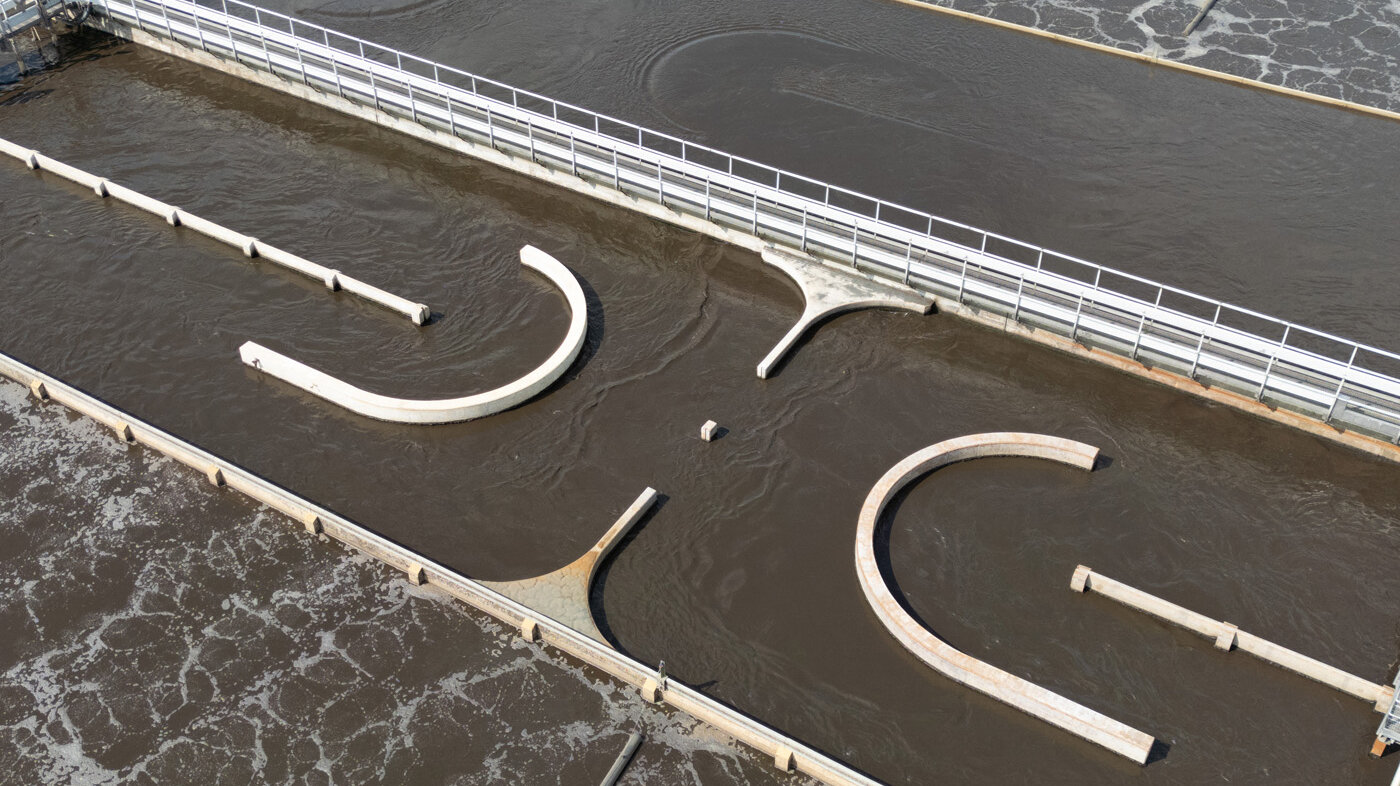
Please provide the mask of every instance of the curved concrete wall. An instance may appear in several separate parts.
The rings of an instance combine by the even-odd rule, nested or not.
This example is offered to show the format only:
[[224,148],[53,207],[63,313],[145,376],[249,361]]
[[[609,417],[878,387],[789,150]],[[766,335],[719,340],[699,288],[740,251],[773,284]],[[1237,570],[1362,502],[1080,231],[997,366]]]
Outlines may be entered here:
[[910,482],[945,465],[982,457],[1003,456],[1043,458],[1091,471],[1098,454],[1098,448],[1070,440],[1028,433],[985,433],[948,440],[916,452],[891,468],[873,487],[861,509],[855,547],[856,570],[862,589],[878,618],[903,646],[930,667],[967,686],[1142,764],[1146,762],[1155,738],[957,650],[925,629],[902,607],[881,576],[874,549],[874,536],[881,515],[890,500]]
[[91,189],[100,198],[110,197],[159,216],[173,227],[183,226],[223,243],[233,246],[250,258],[262,258],[322,282],[333,292],[342,289],[364,299],[403,314],[420,326],[426,323],[431,313],[428,307],[341,274],[337,271],[315,263],[222,226],[140,193],[0,138],[0,151],[25,163],[30,169],[48,171]]
[[564,293],[571,313],[571,321],[563,342],[544,363],[515,381],[494,390],[459,398],[431,400],[403,399],[368,392],[253,342],[247,342],[240,347],[240,355],[244,363],[356,413],[385,421],[421,424],[437,424],[464,421],[482,417],[514,407],[534,397],[560,377],[573,363],[582,349],[587,331],[587,307],[582,287],[570,271],[551,256],[531,245],[520,250],[521,262],[545,276]]

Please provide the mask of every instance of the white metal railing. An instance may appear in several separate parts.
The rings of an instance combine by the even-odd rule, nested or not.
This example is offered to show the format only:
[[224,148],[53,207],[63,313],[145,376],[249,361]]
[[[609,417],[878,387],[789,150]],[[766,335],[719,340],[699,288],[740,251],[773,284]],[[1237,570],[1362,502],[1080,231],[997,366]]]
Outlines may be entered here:
[[1400,355],[829,184],[729,154],[236,0],[93,0],[93,10],[117,24],[128,26],[498,151],[668,209],[921,289],[963,306],[993,312],[1018,322],[1326,422],[1400,444]]

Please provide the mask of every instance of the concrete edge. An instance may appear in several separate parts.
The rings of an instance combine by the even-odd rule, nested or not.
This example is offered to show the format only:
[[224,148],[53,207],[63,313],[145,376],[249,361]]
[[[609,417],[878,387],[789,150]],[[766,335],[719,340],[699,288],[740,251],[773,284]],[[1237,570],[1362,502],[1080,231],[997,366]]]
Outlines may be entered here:
[[1170,68],[1194,75],[1288,97],[1309,101],[1390,120],[1400,120],[1400,112],[1385,109],[1278,85],[1159,57],[1060,34],[1001,20],[975,13],[933,4],[924,0],[889,0],[895,3],[935,13],[990,25],[1023,34],[1051,40],[1156,66]]

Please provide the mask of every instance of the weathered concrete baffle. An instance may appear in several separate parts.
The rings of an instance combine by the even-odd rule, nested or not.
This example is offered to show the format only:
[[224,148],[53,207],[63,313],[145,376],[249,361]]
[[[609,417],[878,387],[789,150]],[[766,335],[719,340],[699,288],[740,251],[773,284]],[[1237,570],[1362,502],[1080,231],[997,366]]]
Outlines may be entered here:
[[916,452],[891,468],[872,488],[860,512],[855,548],[856,569],[861,587],[877,617],[904,647],[933,669],[976,690],[1142,764],[1146,762],[1155,741],[1153,737],[955,649],[924,628],[899,603],[881,575],[874,548],[875,531],[884,508],[901,489],[918,478],[948,464],[984,457],[1007,456],[1042,458],[1092,471],[1099,450],[1086,444],[1049,436],[1023,433],[986,433],[951,439]]

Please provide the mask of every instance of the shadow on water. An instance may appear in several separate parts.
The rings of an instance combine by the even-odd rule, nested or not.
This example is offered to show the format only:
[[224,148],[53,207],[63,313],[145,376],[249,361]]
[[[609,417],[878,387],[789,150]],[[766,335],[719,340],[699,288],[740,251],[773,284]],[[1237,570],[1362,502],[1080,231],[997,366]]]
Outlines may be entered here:
[[606,559],[597,567],[594,579],[589,589],[588,600],[590,612],[597,627],[607,642],[620,652],[630,655],[617,639],[608,623],[607,615],[603,601],[607,583],[614,561],[615,555],[624,549],[638,537],[639,533],[649,525],[652,520],[669,502],[670,498],[667,494],[658,492],[654,504],[615,546]]

